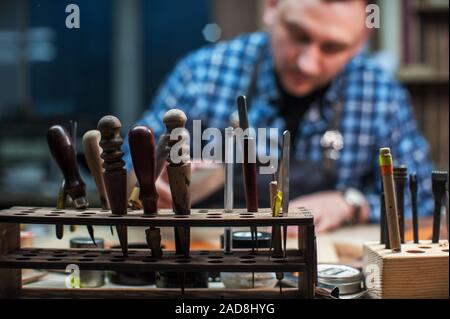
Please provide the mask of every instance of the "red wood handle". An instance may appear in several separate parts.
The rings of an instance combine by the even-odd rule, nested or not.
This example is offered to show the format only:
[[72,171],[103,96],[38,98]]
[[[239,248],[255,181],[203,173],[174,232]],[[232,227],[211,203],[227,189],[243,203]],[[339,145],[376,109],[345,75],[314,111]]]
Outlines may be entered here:
[[134,169],[139,183],[140,191],[140,198],[144,207],[144,214],[157,214],[157,208],[158,194],[155,186],[156,172],[156,159],[155,140],[152,131],[147,126],[134,126],[129,133],[129,142]]

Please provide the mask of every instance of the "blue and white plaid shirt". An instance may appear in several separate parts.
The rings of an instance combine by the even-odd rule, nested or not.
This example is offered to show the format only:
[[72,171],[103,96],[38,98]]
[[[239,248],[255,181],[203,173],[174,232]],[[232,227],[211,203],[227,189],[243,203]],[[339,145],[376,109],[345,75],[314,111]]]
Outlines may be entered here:
[[[363,191],[370,205],[370,216],[372,221],[379,221],[381,181],[378,159],[379,147],[391,147],[396,165],[406,165],[410,172],[416,172],[419,181],[418,198],[418,211],[420,216],[432,214],[433,206],[431,187],[431,167],[427,142],[418,131],[407,92],[386,72],[373,61],[364,55],[358,55],[350,61],[344,70],[333,82],[321,101],[312,104],[300,124],[297,135],[295,156],[300,160],[305,159],[320,162],[322,158],[321,138],[328,128],[332,117],[332,105],[338,96],[337,82],[342,83],[338,78],[344,78],[345,86],[339,88],[343,106],[340,129],[344,139],[344,146],[337,164],[337,188],[353,187]],[[192,120],[202,120],[202,127],[214,127],[222,130],[229,126],[231,114],[236,111],[236,96],[247,93],[256,61],[262,52],[255,94],[249,106],[249,122],[252,127],[277,128],[281,134],[285,128],[285,122],[273,101],[277,100],[279,94],[275,78],[272,55],[267,33],[251,33],[227,42],[223,42],[203,48],[182,59],[159,90],[150,108],[137,123],[151,128],[157,138],[166,131],[162,120],[165,113],[170,108],[181,108],[189,118],[187,128],[191,130]],[[411,204],[409,191],[405,191],[405,207],[406,217],[411,216]],[[129,148],[126,140],[124,147],[126,165],[129,170],[132,165]]]

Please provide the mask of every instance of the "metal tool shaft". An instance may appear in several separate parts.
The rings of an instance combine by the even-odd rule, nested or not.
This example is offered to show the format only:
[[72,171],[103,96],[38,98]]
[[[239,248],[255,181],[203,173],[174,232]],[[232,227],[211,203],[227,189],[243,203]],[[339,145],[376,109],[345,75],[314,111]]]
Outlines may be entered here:
[[[233,180],[234,146],[234,130],[231,126],[225,129],[225,182],[224,201],[225,213],[232,213],[233,209]],[[224,249],[226,253],[230,253],[232,249],[232,227],[226,227],[224,235]]]

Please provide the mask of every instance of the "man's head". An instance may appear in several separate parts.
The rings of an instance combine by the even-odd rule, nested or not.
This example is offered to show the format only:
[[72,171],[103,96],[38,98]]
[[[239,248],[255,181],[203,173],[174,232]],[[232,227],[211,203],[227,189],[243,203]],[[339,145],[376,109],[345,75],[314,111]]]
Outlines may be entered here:
[[331,80],[343,69],[350,59],[360,51],[366,40],[369,32],[365,26],[366,14],[366,0],[267,0],[267,4],[264,14],[264,21],[269,28],[276,72],[284,88],[291,94],[297,96],[303,96],[325,85]]

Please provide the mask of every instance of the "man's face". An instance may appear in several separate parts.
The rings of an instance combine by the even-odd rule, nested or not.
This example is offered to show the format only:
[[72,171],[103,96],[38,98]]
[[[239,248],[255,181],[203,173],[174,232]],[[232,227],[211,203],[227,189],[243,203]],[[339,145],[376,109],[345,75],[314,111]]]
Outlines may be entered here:
[[306,95],[330,82],[345,66],[352,57],[359,52],[367,37],[367,32],[365,26],[365,10],[364,1],[358,1],[328,2],[320,0],[269,0],[264,15],[265,23],[269,26],[275,66],[277,74],[284,88],[291,94],[295,96],[302,96]]

